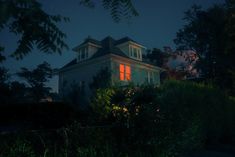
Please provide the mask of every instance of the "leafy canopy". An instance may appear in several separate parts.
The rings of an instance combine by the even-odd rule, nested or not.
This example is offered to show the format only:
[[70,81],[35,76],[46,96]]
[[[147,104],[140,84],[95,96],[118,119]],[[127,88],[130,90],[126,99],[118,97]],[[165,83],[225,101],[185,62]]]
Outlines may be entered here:
[[[128,19],[134,16],[138,16],[139,15],[132,2],[132,0],[100,0],[103,6],[106,10],[110,11],[110,13],[112,17],[115,22],[119,22],[121,19],[123,17]],[[95,2],[98,2],[95,0],[80,0],[80,3],[85,6],[92,8],[95,7]]]
[[[0,31],[5,28],[10,29],[8,30],[21,38],[18,41],[18,46],[15,51],[11,53],[11,56],[17,59],[22,59],[26,55],[30,53],[34,47],[34,46],[44,53],[57,53],[61,54],[63,49],[68,49],[68,46],[65,42],[66,35],[63,31],[59,29],[57,23],[62,22],[68,22],[69,18],[58,15],[51,15],[44,11],[40,3],[36,0],[0,0]],[[119,22],[122,17],[130,18],[130,17],[139,15],[134,7],[131,0],[102,0],[102,4],[104,8],[110,11],[112,17],[115,22]],[[95,1],[91,0],[79,0],[81,5],[89,7],[95,7]],[[2,54],[5,47],[0,45],[0,62],[4,60],[5,56]]]
[[58,27],[56,24],[62,21],[67,21],[70,19],[57,15],[50,15],[46,13],[46,12],[42,10],[41,4],[34,0],[0,0],[0,32],[4,28],[8,28],[10,32],[20,36],[20,38],[17,43],[18,43],[18,47],[16,49],[11,55],[17,59],[20,59],[32,51],[34,45],[41,51],[45,53],[49,53],[56,52],[61,53],[61,50],[68,47],[64,40],[66,36]]
[[207,81],[211,81],[227,91],[230,94],[235,94],[234,88],[235,86],[235,66],[234,62],[235,54],[235,33],[235,0],[229,0],[223,5],[215,5],[211,7],[206,10],[202,10],[199,6],[194,6],[189,10],[185,13],[185,17],[186,25],[181,29],[177,33],[177,37],[175,40],[178,49],[191,49],[195,50],[200,58],[197,67],[202,73],[205,77]]

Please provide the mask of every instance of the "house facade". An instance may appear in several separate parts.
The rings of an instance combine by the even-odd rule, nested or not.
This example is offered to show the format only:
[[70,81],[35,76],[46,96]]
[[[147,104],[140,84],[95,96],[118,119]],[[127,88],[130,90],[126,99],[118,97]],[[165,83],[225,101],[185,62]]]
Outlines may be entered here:
[[125,85],[131,82],[136,85],[149,84],[160,85],[160,74],[162,69],[158,67],[144,61],[142,57],[146,50],[144,46],[131,39],[126,37],[116,40],[109,36],[100,41],[93,39],[88,37],[85,41],[73,49],[76,54],[76,58],[66,65],[59,70],[59,93],[64,96],[75,84],[83,87],[86,93],[90,93],[89,85],[90,85],[92,81],[94,76],[102,69],[108,68],[111,73],[111,84]]

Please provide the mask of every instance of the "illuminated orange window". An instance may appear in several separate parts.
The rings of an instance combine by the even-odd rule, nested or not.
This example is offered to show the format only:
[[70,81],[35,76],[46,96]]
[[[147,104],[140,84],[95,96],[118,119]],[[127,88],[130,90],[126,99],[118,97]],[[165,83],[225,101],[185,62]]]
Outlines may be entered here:
[[120,65],[120,80],[124,81],[125,80],[130,81],[131,79],[131,70],[130,66],[125,65],[121,64]]
[[124,80],[124,73],[125,69],[124,71],[124,65],[122,64],[120,64],[120,80]]
[[126,69],[125,74],[126,80],[129,80],[127,81],[131,80],[131,75],[130,66],[125,66],[125,71]]

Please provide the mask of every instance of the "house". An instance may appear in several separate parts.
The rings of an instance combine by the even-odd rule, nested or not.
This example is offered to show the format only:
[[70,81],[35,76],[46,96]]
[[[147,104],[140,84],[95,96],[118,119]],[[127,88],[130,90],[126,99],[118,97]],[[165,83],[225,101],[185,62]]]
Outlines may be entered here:
[[64,96],[75,84],[83,88],[86,93],[90,93],[89,85],[100,70],[106,68],[110,69],[111,75],[111,83],[114,84],[127,85],[130,81],[136,85],[149,84],[160,85],[160,74],[162,69],[147,62],[143,60],[142,55],[146,52],[146,47],[131,39],[127,37],[122,38],[118,40],[113,39],[113,38],[109,36],[100,41],[88,37],[80,44],[73,49],[77,57],[59,70],[59,93]]

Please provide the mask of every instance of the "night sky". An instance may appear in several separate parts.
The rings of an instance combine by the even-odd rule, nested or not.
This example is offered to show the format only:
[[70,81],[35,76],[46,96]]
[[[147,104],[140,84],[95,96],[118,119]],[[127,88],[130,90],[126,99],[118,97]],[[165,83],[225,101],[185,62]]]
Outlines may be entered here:
[[[174,48],[173,40],[176,36],[176,32],[185,24],[182,19],[184,16],[184,12],[190,8],[194,4],[201,5],[204,9],[216,3],[223,3],[225,0],[133,0],[133,2],[140,15],[139,17],[132,18],[130,22],[124,20],[119,23],[115,23],[108,12],[102,8],[98,0],[95,8],[93,10],[79,5],[79,0],[40,0],[43,6],[43,9],[50,14],[59,14],[70,18],[70,23],[61,23],[59,26],[63,32],[67,34],[67,39],[65,40],[70,49],[63,51],[62,55],[56,54],[45,54],[41,53],[36,49],[29,55],[25,56],[23,60],[17,61],[11,58],[7,58],[3,65],[10,70],[10,74],[20,70],[21,67],[33,68],[44,61],[46,61],[51,64],[53,68],[59,68],[61,67],[70,61],[75,58],[75,53],[71,49],[81,43],[86,37],[90,36],[95,39],[100,40],[109,35],[116,39],[118,39],[127,36],[147,47],[149,49],[156,47],[157,48],[161,48],[164,46],[170,46]],[[0,45],[5,46],[5,53],[9,54],[15,50],[17,46],[17,38],[14,34],[8,33],[7,29],[0,32]],[[58,78],[54,77],[50,82],[49,85],[55,91],[57,91]],[[13,75],[12,80],[16,79]]]

